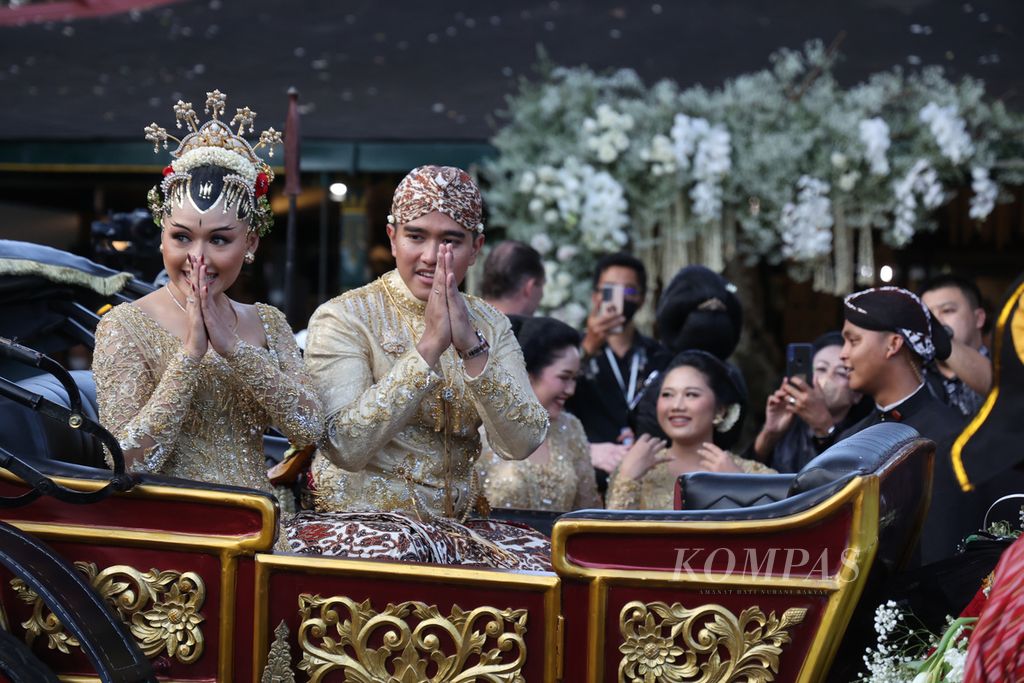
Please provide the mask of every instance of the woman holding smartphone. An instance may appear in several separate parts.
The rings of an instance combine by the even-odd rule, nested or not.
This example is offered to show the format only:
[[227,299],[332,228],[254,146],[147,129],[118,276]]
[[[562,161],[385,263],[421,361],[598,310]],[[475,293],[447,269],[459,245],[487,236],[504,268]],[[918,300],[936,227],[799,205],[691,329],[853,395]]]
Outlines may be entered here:
[[775,473],[772,469],[754,461],[739,457],[726,450],[739,435],[747,392],[738,372],[711,354],[701,351],[686,351],[675,357],[664,374],[657,396],[657,414],[659,425],[670,441],[662,441],[645,434],[638,439],[612,477],[607,498],[607,507],[611,509],[672,509],[676,479],[684,473],[702,471],[745,473]]

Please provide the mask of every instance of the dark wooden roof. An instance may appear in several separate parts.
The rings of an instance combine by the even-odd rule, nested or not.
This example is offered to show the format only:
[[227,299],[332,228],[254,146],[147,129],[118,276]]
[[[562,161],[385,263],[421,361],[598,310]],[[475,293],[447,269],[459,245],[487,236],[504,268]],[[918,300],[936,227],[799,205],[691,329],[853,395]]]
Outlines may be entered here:
[[300,89],[305,138],[339,141],[485,141],[494,130],[494,113],[535,61],[537,44],[543,44],[554,62],[567,65],[586,64],[596,68],[631,66],[649,81],[668,76],[684,86],[699,83],[714,87],[730,76],[764,67],[771,52],[781,46],[797,47],[815,36],[828,42],[845,30],[840,78],[849,83],[896,64],[941,63],[954,77],[970,73],[985,79],[991,92],[1019,108],[1024,101],[1024,2],[1014,0],[847,0],[843,1],[751,0],[568,0],[510,3],[439,0],[432,2],[309,0],[189,0],[142,11],[102,17],[0,28],[0,140],[142,141],[142,127],[152,121],[171,126],[173,102],[180,97],[200,105],[206,91],[216,87],[229,94],[228,108],[249,105],[261,115],[256,124],[282,126],[288,86]]

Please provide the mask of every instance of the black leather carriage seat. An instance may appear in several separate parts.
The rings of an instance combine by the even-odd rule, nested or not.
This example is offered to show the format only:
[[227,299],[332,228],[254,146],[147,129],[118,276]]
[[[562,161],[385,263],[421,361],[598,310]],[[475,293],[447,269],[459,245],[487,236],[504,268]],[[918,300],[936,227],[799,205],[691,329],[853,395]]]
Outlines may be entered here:
[[[788,515],[816,505],[839,491],[854,477],[878,472],[895,456],[920,439],[918,432],[909,426],[897,423],[884,423],[867,429],[836,444],[812,460],[796,474],[760,475],[756,474],[726,475],[706,472],[685,474],[678,479],[677,500],[681,509],[695,511],[730,510],[749,509],[748,519],[763,517],[763,513],[771,512],[775,516]],[[767,506],[767,510],[755,509]]]
[[[68,427],[4,397],[0,397],[0,444],[13,454],[34,462],[42,460],[58,460],[93,467],[105,468],[103,450],[99,443],[87,434]],[[54,376],[45,373],[16,382],[19,386],[67,408],[70,404],[66,390]],[[99,422],[95,385],[91,371],[79,370],[70,372],[81,394],[84,417]]]
[[[922,439],[916,430],[900,423],[883,423],[864,430],[843,440],[815,458],[797,474],[727,474],[703,472],[682,475],[677,484],[679,488],[677,498],[682,502],[682,509],[671,511],[612,511],[580,510],[563,515],[562,519],[616,519],[626,521],[722,521],[766,519],[785,517],[813,507],[834,495],[856,477],[882,470],[894,458],[911,449],[933,447],[929,441]],[[913,474],[904,477],[906,484],[915,478],[922,483],[924,478],[912,466]]]
[[[0,445],[14,454],[33,461],[44,460],[56,460],[94,467],[107,468],[101,446],[86,434],[71,429],[4,397],[0,397]],[[19,386],[65,407],[71,406],[66,390],[54,376],[45,373],[17,382]],[[85,418],[99,422],[95,383],[91,370],[70,371],[81,395]],[[264,435],[264,447],[269,467],[281,460],[289,445],[286,438],[274,432]]]

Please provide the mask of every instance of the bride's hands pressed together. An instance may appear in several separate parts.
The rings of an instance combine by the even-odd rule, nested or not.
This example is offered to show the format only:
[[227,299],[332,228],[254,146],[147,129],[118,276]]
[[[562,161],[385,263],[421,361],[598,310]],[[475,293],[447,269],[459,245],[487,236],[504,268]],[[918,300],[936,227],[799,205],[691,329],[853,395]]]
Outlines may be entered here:
[[189,289],[185,299],[185,313],[187,321],[184,345],[187,354],[194,359],[199,360],[203,358],[209,346],[209,342],[199,295],[200,272],[195,259],[189,254],[190,268],[188,278]]
[[210,344],[218,354],[224,357],[228,357],[234,353],[240,340],[237,331],[238,317],[231,301],[226,295],[221,295],[219,303],[209,292],[209,285],[207,281],[207,267],[204,256],[200,256],[198,263],[198,280],[200,284],[199,293],[199,301],[207,335]]

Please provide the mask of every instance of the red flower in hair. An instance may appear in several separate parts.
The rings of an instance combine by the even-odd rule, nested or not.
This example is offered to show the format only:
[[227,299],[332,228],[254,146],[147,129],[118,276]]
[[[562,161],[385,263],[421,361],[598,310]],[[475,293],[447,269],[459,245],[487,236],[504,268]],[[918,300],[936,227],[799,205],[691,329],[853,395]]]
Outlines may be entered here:
[[256,197],[264,196],[269,190],[269,179],[266,173],[262,173],[257,174],[254,187],[254,193]]
[[174,173],[174,169],[170,164],[163,169],[162,174],[165,177],[173,173]]

